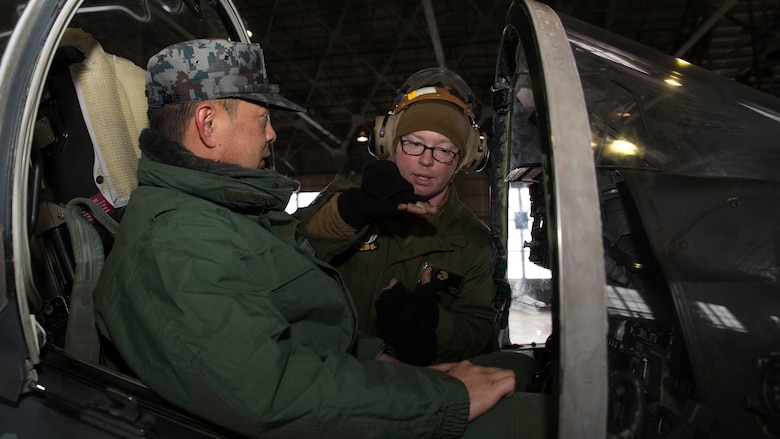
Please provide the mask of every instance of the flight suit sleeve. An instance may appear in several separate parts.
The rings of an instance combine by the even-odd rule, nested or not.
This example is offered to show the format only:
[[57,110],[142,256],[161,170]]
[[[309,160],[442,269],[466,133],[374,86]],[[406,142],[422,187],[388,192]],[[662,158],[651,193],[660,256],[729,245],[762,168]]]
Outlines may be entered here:
[[318,196],[310,206],[300,209],[293,215],[301,221],[300,230],[312,246],[318,258],[328,263],[332,262],[333,258],[347,251],[355,245],[359,239],[366,233],[370,226],[365,226],[360,229],[356,229],[343,221],[338,211],[338,198],[341,192],[346,189],[358,187],[358,185],[342,176],[337,176]]

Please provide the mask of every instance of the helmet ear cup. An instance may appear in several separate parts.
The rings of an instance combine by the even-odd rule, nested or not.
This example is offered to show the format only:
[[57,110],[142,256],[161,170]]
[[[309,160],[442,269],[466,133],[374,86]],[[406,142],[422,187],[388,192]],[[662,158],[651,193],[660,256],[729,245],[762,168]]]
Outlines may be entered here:
[[460,169],[466,172],[480,172],[486,166],[489,156],[489,148],[487,135],[483,132],[480,133],[476,128],[471,131],[466,146],[467,150],[473,151],[473,154],[467,163],[462,163]]
[[390,112],[384,115],[376,117],[374,126],[368,144],[368,150],[371,155],[380,159],[386,159],[392,157],[392,149],[396,145],[392,145],[395,135],[395,130],[399,116]]
[[490,158],[490,144],[488,136],[486,132],[482,132],[479,137],[479,142],[477,150],[479,154],[479,158],[475,172],[479,172],[483,170],[487,165]]

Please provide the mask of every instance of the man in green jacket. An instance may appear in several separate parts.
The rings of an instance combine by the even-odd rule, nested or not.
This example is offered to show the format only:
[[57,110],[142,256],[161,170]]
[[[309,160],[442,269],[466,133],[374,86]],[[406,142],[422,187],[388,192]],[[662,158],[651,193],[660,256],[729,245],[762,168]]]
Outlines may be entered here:
[[[488,421],[487,428],[508,429],[513,422],[507,413],[528,412],[512,393],[516,383],[512,371],[460,362],[427,369],[400,364],[385,353],[382,340],[358,336],[354,306],[336,270],[310,255],[293,219],[283,211],[297,183],[264,167],[275,133],[269,119],[270,108],[297,112],[303,109],[278,94],[278,86],[268,83],[261,48],[255,44],[215,40],[194,40],[167,47],[150,59],[147,71],[150,128],[140,136],[139,188],[133,193],[94,294],[99,331],[113,343],[134,373],[155,392],[182,408],[246,436],[446,438],[472,434],[475,419]],[[487,413],[504,418],[492,424]]]

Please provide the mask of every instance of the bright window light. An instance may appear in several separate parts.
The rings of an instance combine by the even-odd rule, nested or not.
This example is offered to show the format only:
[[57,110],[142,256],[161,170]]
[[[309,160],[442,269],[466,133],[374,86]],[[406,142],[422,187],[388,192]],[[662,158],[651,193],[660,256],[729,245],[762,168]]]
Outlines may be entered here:
[[289,202],[285,209],[286,212],[290,214],[294,213],[297,209],[301,208],[306,207],[312,203],[319,193],[320,192],[297,192],[291,197]]
[[682,85],[677,79],[673,78],[668,78],[664,80],[664,82],[670,85],[678,87],[682,86]]
[[610,145],[610,150],[614,153],[622,155],[630,156],[636,154],[638,149],[636,145],[630,142],[622,140],[614,140]]
[[701,302],[695,302],[696,305],[700,314],[710,322],[714,327],[724,329],[733,330],[733,331],[746,333],[747,331],[738,319],[731,313],[727,307],[716,304]]
[[630,318],[653,319],[653,315],[650,309],[637,290],[633,289],[623,288],[615,286],[607,286],[608,307],[611,313]]

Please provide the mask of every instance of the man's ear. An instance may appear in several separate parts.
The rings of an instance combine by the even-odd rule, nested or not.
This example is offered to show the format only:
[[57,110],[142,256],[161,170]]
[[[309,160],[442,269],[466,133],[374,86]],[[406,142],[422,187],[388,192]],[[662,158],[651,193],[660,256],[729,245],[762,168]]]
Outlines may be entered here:
[[214,148],[217,144],[214,134],[214,128],[213,124],[216,116],[216,110],[213,103],[206,101],[197,105],[194,116],[196,127],[201,141],[207,148]]

